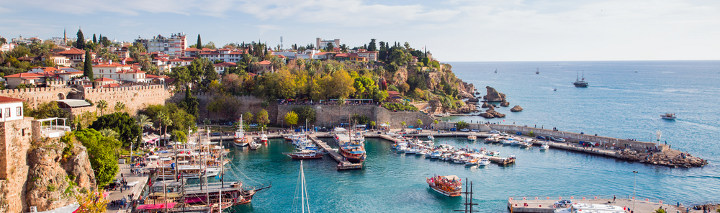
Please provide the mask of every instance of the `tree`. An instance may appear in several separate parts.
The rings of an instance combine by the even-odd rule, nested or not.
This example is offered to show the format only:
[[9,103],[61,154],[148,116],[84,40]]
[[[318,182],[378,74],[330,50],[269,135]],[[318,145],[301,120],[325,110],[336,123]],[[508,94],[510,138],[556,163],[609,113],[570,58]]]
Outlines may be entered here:
[[295,112],[291,111],[289,112],[287,112],[284,117],[285,123],[291,126],[291,127],[297,124],[298,122],[298,116]]
[[418,127],[422,126],[423,125],[423,121],[421,119],[417,119],[416,123]]
[[163,112],[162,112],[158,114],[158,119],[161,125],[161,130],[163,125],[164,127],[165,125],[165,129],[163,135],[164,138],[167,133],[167,130],[169,125],[172,125],[172,121],[169,116],[168,116]]
[[249,122],[252,121],[253,121],[253,115],[250,111],[246,111],[248,112],[243,113],[243,119]]
[[92,39],[94,44],[97,44],[97,38],[95,34],[93,34],[93,39]]
[[48,102],[40,104],[35,109],[31,109],[27,104],[23,102],[26,112],[25,114],[29,116],[37,119],[41,119],[53,117],[65,118],[69,118],[70,114],[66,111],[58,107],[57,102]]
[[400,123],[403,129],[405,128],[406,124],[406,122],[405,121],[401,121]]
[[104,100],[99,100],[96,105],[97,108],[101,110],[101,115],[104,115],[104,110],[108,107],[108,103]]
[[314,108],[310,106],[305,106],[301,107],[296,107],[291,110],[296,113],[298,116],[298,122],[307,122],[313,124],[316,120],[316,112]]
[[104,186],[111,182],[114,179],[115,175],[118,171],[117,157],[116,152],[121,146],[119,141],[102,135],[100,132],[94,129],[89,128],[87,129],[79,130],[74,132],[74,136],[86,147],[92,168],[93,169],[98,186]]
[[91,190],[84,193],[76,195],[75,198],[79,205],[78,209],[74,212],[81,213],[103,213],[107,211],[108,200],[105,199],[103,190],[94,191],[96,190]]
[[145,127],[152,126],[152,123],[148,116],[144,114],[139,114],[135,116],[136,124],[141,127],[141,128],[143,131]]
[[458,121],[456,124],[456,128],[459,129],[465,129],[469,127],[469,124],[463,121]]
[[257,123],[263,126],[266,126],[270,121],[269,122],[269,117],[268,113],[264,108],[257,113],[256,120]]
[[198,49],[202,49],[203,45],[202,47],[201,37],[200,34],[198,34],[196,48]]
[[127,113],[116,112],[111,114],[101,116],[89,127],[96,130],[110,129],[118,133],[120,138],[118,138],[122,143],[122,144],[129,147],[131,143],[135,141],[139,141],[141,136],[141,128],[137,124],[134,118],[133,118]]
[[374,121],[370,121],[370,126],[374,129],[376,125],[376,122]]
[[198,111],[199,102],[197,98],[198,97],[193,96],[191,91],[188,86],[186,89],[185,98],[181,106],[184,108],[186,112],[194,116],[198,116]]
[[84,50],[86,48],[85,43],[85,39],[81,30],[80,28],[77,33],[77,41],[75,43],[75,47],[79,49]]
[[89,50],[89,49],[85,51],[85,56],[83,70],[83,75],[87,77],[88,79],[92,81],[94,79],[93,76],[92,64],[91,54],[92,54]]
[[368,46],[367,51],[377,51],[376,41],[377,40],[373,38],[372,40],[371,38],[371,41]]
[[328,43],[326,46],[325,51],[328,52],[332,52],[334,49],[334,45],[332,43]]
[[124,110],[126,106],[125,105],[123,102],[117,102],[116,101],[115,106],[114,108],[116,112],[119,112]]
[[173,130],[171,134],[171,139],[176,142],[184,143],[187,142],[187,133],[186,135],[185,131],[177,130]]

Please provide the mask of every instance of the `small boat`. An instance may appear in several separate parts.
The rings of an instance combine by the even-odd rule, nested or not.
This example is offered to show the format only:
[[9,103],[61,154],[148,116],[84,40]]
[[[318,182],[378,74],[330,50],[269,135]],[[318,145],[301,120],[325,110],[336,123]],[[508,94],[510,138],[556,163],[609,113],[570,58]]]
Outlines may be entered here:
[[540,74],[539,69],[540,68],[536,68],[536,70],[535,74]]
[[285,154],[293,159],[321,159],[323,154],[313,150],[300,150],[295,152],[289,153],[285,153]]
[[676,115],[673,113],[666,113],[662,115],[661,114],[661,118],[667,120],[674,120],[676,119]]
[[236,146],[241,147],[248,146],[250,142],[251,139],[244,133],[243,126],[242,115],[239,122],[240,123],[234,135],[234,139],[233,144]]
[[574,83],[573,83],[575,87],[584,88],[588,87],[589,83],[585,81],[584,76],[584,72],[583,75],[582,79],[579,79],[579,75],[578,77]]
[[497,69],[496,70],[495,68],[494,73],[497,73]]
[[477,137],[478,136],[472,135],[471,135],[467,137],[468,141],[476,141]]
[[430,140],[434,140],[435,139],[433,135],[429,135],[426,137]]
[[430,178],[426,178],[426,181],[431,189],[443,195],[450,197],[454,197],[461,196],[462,192],[462,186],[461,179],[453,174],[448,176],[435,176]]
[[540,146],[540,150],[545,151],[543,150],[548,150],[550,147],[548,143],[544,143]]
[[553,91],[557,91],[557,88],[554,88]]
[[252,150],[257,150],[260,146],[261,148],[261,143],[257,143],[256,141],[253,141],[249,143],[249,148]]
[[490,162],[488,158],[483,158],[479,161],[478,161],[477,165],[481,167],[482,167],[486,166],[490,164]]
[[432,152],[430,156],[431,159],[438,159],[442,156],[441,152],[437,151],[433,152]]
[[268,139],[267,135],[265,134],[261,134],[260,139],[261,142],[263,143],[267,143]]
[[479,161],[477,158],[470,158],[472,159],[468,159],[465,163],[465,166],[469,167],[477,165]]

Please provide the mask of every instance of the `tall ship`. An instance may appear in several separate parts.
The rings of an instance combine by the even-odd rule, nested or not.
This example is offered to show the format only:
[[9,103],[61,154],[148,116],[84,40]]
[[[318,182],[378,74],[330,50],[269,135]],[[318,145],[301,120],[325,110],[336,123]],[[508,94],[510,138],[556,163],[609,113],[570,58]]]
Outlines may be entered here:
[[579,87],[583,88],[588,87],[589,83],[585,81],[584,76],[584,72],[582,78],[579,78],[579,76],[576,77],[576,81],[573,83],[575,87]]
[[353,137],[351,133],[347,130],[339,127],[334,129],[335,134],[334,138],[340,148],[339,149],[340,154],[351,163],[361,163],[365,160],[366,156],[366,152],[364,148],[364,140],[360,140],[357,136]]
[[242,115],[239,122],[239,126],[238,128],[235,132],[234,136],[234,140],[233,142],[235,146],[242,147],[248,146],[251,141],[251,138],[245,134],[244,135]]
[[462,186],[461,179],[454,175],[450,175],[446,176],[434,176],[426,179],[426,183],[427,182],[430,188],[439,193],[446,196],[451,197],[461,196],[462,192]]

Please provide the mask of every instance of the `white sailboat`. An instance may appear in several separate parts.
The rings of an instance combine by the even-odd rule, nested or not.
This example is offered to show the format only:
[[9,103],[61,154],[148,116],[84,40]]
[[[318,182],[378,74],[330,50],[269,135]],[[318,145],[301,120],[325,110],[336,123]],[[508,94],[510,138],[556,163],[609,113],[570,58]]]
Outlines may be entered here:
[[303,167],[303,162],[301,159],[300,164],[300,169],[299,178],[301,201],[301,213],[305,213],[306,212],[310,213],[309,197],[307,191],[306,184]]

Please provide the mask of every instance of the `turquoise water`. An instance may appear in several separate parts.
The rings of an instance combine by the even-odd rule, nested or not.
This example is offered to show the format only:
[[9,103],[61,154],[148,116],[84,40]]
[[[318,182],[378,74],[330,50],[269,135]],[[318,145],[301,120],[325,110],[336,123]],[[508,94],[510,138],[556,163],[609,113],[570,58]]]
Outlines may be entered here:
[[[720,161],[720,147],[717,137],[720,132],[720,116],[717,109],[720,104],[720,62],[556,62],[452,63],[458,77],[475,84],[483,94],[485,85],[489,85],[508,95],[511,105],[520,104],[526,111],[512,114],[507,107],[499,110],[509,115],[504,119],[494,119],[489,121],[553,127],[565,130],[650,141],[655,139],[655,131],[662,130],[664,141],[676,148],[710,160],[710,165],[703,168],[687,169],[670,169],[557,150],[522,149],[515,147],[466,142],[464,138],[439,138],[435,141],[457,146],[498,150],[504,155],[514,154],[517,158],[517,165],[502,167],[492,164],[484,168],[469,168],[440,161],[431,161],[418,156],[392,153],[389,142],[371,139],[365,144],[368,154],[364,170],[339,172],[335,170],[335,162],[329,158],[304,162],[311,208],[315,212],[447,212],[463,208],[461,199],[440,196],[428,189],[425,178],[435,174],[454,174],[473,181],[476,193],[474,202],[479,203],[480,212],[503,212],[508,196],[569,197],[613,196],[624,197],[633,194],[633,170],[639,171],[636,177],[638,197],[689,204],[699,202],[720,200],[720,170],[716,163]],[[272,184],[272,188],[257,194],[251,205],[237,207],[231,210],[241,212],[291,212],[300,205],[294,205],[300,161],[294,161],[281,154],[292,150],[291,144],[278,140],[272,140],[257,152],[232,148],[232,173],[227,176],[228,180],[243,180],[247,185]],[[591,86],[584,89],[572,87],[576,71],[583,70]],[[672,111],[680,117],[675,122],[661,121],[659,114]],[[487,121],[477,116],[452,117],[451,120]],[[540,68],[540,75],[535,75],[536,66]]]

